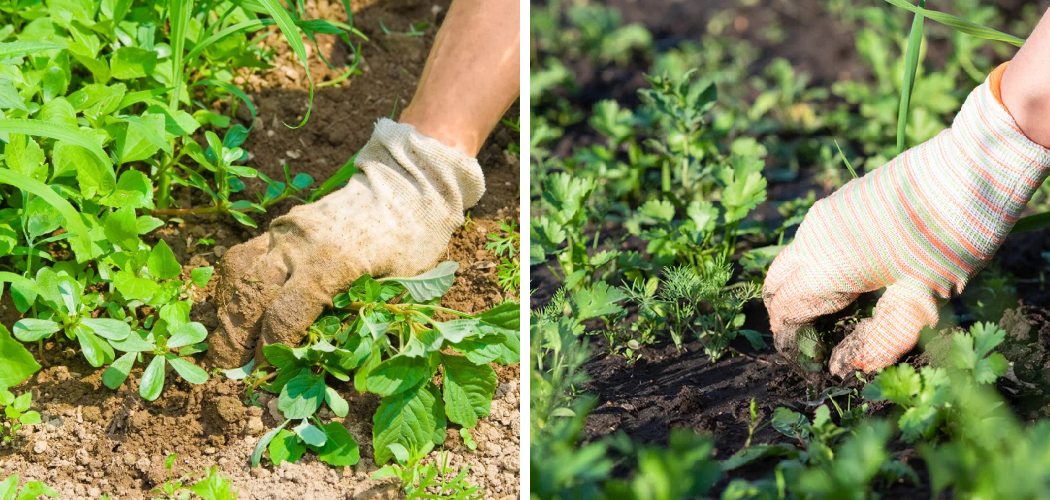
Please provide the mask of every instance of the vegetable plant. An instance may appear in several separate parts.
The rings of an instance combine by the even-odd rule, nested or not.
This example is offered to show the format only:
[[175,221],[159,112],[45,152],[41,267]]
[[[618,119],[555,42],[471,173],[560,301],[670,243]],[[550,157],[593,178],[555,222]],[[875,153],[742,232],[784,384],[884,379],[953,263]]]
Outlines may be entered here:
[[149,492],[158,500],[187,500],[195,495],[205,500],[236,500],[238,496],[238,490],[234,489],[232,481],[222,476],[217,466],[213,466],[206,471],[204,478],[192,484],[187,484],[188,480],[196,473],[189,473],[176,478],[173,471],[177,458],[177,454],[169,454],[165,461],[165,468],[168,472],[169,479]]

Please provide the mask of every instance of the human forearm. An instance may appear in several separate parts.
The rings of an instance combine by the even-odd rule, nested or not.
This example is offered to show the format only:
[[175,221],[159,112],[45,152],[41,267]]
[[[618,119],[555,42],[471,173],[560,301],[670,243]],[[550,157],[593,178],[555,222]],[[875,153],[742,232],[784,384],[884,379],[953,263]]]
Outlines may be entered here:
[[476,156],[485,140],[519,94],[520,72],[520,4],[518,0],[455,0],[438,33],[411,103],[401,114],[400,122],[415,126],[420,133],[438,140],[471,156]]
[[1001,86],[1003,103],[1018,125],[1028,138],[1044,147],[1050,148],[1050,15],[1045,14],[1026,42],[1013,59],[1003,75]]

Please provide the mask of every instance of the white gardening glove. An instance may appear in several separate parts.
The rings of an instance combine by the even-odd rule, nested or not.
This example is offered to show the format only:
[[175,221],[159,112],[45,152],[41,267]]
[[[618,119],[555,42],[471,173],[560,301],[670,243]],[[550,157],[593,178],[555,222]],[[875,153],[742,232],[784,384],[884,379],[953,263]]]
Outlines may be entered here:
[[361,275],[410,277],[431,269],[445,253],[452,233],[464,222],[463,211],[477,203],[484,192],[484,176],[476,159],[417,132],[414,127],[381,118],[369,142],[360,151],[355,163],[359,171],[344,187],[314,203],[297,207],[272,222],[268,233],[231,248],[219,263],[217,293],[219,328],[209,340],[208,360],[217,367],[243,366],[254,356],[261,362],[261,347],[277,342],[297,346],[308,327],[331,301]]

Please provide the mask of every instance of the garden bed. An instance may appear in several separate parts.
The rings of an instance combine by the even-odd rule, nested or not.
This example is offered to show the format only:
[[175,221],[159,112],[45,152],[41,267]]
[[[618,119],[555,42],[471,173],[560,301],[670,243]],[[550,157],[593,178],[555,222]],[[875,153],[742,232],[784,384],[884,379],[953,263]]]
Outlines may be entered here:
[[[18,473],[23,480],[42,480],[66,498],[147,498],[150,490],[174,476],[193,473],[191,481],[204,477],[199,473],[214,465],[240,490],[240,499],[289,499],[398,498],[401,485],[396,479],[373,480],[372,419],[381,398],[376,395],[355,393],[352,384],[334,383],[349,404],[349,415],[331,420],[343,423],[360,446],[361,460],[352,467],[332,467],[310,453],[297,462],[251,468],[248,460],[262,434],[283,422],[276,396],[260,392],[257,405],[247,404],[244,384],[217,374],[198,387],[172,377],[158,400],[150,402],[139,397],[136,387],[143,367],[134,368],[127,383],[114,392],[102,385],[102,370],[91,367],[66,344],[45,341],[42,352],[29,348],[44,368],[15,390],[33,392],[33,409],[41,413],[43,423],[27,426],[14,441],[0,448],[0,477]],[[339,85],[317,90],[311,118],[303,128],[291,129],[282,125],[299,123],[307,108],[307,79],[294,54],[279,37],[266,42],[277,50],[275,67],[236,82],[243,86],[259,111],[244,149],[252,155],[246,164],[274,178],[283,178],[283,163],[320,181],[332,176],[369,138],[376,120],[404,107],[412,95],[438,26],[448,7],[448,1],[402,1],[355,7],[354,26],[371,39],[361,45],[360,72]],[[487,180],[487,193],[470,213],[470,223],[457,231],[449,245],[447,259],[460,263],[454,284],[441,304],[467,313],[478,313],[512,297],[497,284],[495,267],[499,259],[485,248],[490,233],[498,232],[500,221],[519,220],[518,159],[506,151],[519,140],[517,132],[501,124],[478,156]],[[519,486],[519,366],[497,367],[498,383],[490,416],[481,420],[474,432],[478,450],[468,450],[456,429],[449,429],[446,447],[453,469],[469,463],[469,482],[486,490],[490,498],[517,498]],[[180,222],[170,222],[151,235],[166,242],[185,269],[215,265],[227,249],[264,232],[270,220],[286,212],[298,202],[287,199],[256,218],[260,229],[248,228],[225,216],[187,216]],[[191,318],[213,331],[217,326],[212,284],[194,292]],[[320,49],[338,69],[348,64],[349,49],[332,35],[320,35]],[[307,2],[307,12],[314,18],[347,20],[340,2]],[[317,83],[334,79],[340,72],[328,68],[307,44],[312,75]],[[172,196],[180,208],[208,203],[198,192],[175,189]],[[6,294],[0,309],[0,322],[9,327],[20,317]],[[246,127],[253,124],[243,105],[236,116]],[[178,454],[171,474],[164,466],[169,454]],[[405,36],[414,26],[421,27],[422,36]],[[266,187],[248,182],[247,194]],[[437,448],[426,461],[436,460],[442,450]],[[517,107],[508,113],[508,119],[516,119]],[[335,416],[322,410],[326,421]]]
[[[572,396],[594,395],[595,403],[582,425],[580,445],[608,443],[613,467],[608,484],[631,479],[644,484],[647,472],[623,446],[624,441],[667,447],[676,428],[712,437],[715,460],[728,460],[747,446],[779,443],[800,444],[767,424],[751,435],[753,404],[760,423],[768,423],[780,406],[812,418],[817,407],[831,402],[820,394],[831,388],[846,389],[834,400],[844,409],[864,402],[859,396],[866,381],[842,380],[803,369],[774,352],[767,314],[759,298],[743,306],[746,322],[737,328],[761,332],[769,347],[758,351],[741,336],[729,344],[734,352],[713,363],[701,341],[689,337],[679,350],[663,330],[652,344],[626,347],[599,334],[613,329],[625,339],[638,338],[637,330],[627,328],[640,320],[639,304],[623,300],[624,316],[594,314],[606,320],[586,322],[591,356],[581,366],[588,380],[573,386]],[[559,128],[546,145],[553,171],[568,170],[575,177],[591,176],[592,163],[622,175],[613,162],[640,162],[631,139],[613,139],[611,119],[590,110],[603,100],[612,99],[644,123],[635,133],[640,136],[649,132],[638,91],[650,87],[643,75],[651,71],[653,60],[688,43],[717,38],[709,30],[717,24],[718,37],[752,43],[758,53],[743,66],[740,80],[718,83],[719,104],[724,92],[735,98],[753,76],[756,80],[769,63],[783,57],[797,73],[807,72],[812,78],[802,86],[831,88],[837,82],[858,81],[873,85],[873,73],[857,51],[857,25],[848,25],[829,9],[829,1],[681,2],[611,0],[603,3],[622,12],[622,27],[638,22],[652,34],[652,41],[614,55],[570,49],[558,60],[569,71],[571,83],[553,84],[533,112]],[[995,386],[1024,422],[1050,416],[1050,326],[1044,306],[1050,294],[1044,271],[1050,246],[1050,231],[1010,235],[988,270],[975,280],[962,298],[951,301],[939,326],[945,334],[979,320],[996,322],[1008,334],[998,349],[1013,367]],[[775,148],[804,141],[807,135],[829,135],[829,126],[809,130],[734,130],[735,137],[753,137],[771,149],[763,173],[769,181],[763,202],[748,216],[753,222],[777,229],[785,218],[773,208],[814,192],[819,200],[835,189],[824,177],[828,168],[803,163],[797,171],[779,178],[775,175],[795,154],[778,154]],[[597,175],[598,188],[584,204],[603,216],[587,221],[586,236],[601,235],[598,242],[585,241],[592,256],[606,250],[637,251],[648,261],[647,246],[625,222],[637,223],[641,200],[659,199],[659,183],[642,184],[642,192],[611,200],[597,198],[623,177],[603,179]],[[915,483],[906,479],[855,496],[880,495],[885,498],[931,498],[928,471],[917,447],[894,440],[887,445],[892,458],[912,467],[922,481]],[[548,306],[568,280],[552,271],[566,265],[552,258],[531,267],[532,307],[536,322],[551,321]],[[859,317],[869,317],[878,294],[868,294],[839,314],[820,320],[816,328],[838,342],[851,331]],[[717,498],[733,479],[757,480],[771,477],[780,459],[763,458],[729,470],[710,495]],[[735,255],[734,282],[762,279],[752,268],[745,271],[740,255],[753,248],[777,243],[775,238],[759,234],[743,238]],[[560,22],[576,25],[571,46],[605,46],[586,38],[595,35],[570,15]],[[604,279],[613,287],[630,285],[637,259],[630,266],[602,264],[599,272],[619,266],[625,270]],[[802,102],[819,116],[849,103],[834,93],[818,103]],[[943,40],[934,40],[926,64],[939,68],[953,47]],[[884,402],[871,402],[868,417],[895,419],[901,412]],[[900,361],[919,367],[928,366],[935,355],[917,349]],[[555,212],[556,203],[536,196],[534,179],[533,214]],[[864,144],[838,137],[855,166]],[[542,41],[539,56],[544,72],[553,67],[547,58],[558,42]],[[997,7],[1008,16],[1019,16],[1020,6],[1007,2]],[[722,68],[701,56],[698,78],[706,78],[705,68]],[[592,151],[614,142],[612,161]],[[642,280],[669,272],[642,266]],[[744,99],[754,99],[759,92],[744,90]],[[784,242],[789,242],[797,225],[786,232]],[[561,257],[561,248],[544,248]],[[657,473],[647,478],[662,485]],[[732,138],[718,145],[727,150]],[[564,355],[551,350],[552,360]]]

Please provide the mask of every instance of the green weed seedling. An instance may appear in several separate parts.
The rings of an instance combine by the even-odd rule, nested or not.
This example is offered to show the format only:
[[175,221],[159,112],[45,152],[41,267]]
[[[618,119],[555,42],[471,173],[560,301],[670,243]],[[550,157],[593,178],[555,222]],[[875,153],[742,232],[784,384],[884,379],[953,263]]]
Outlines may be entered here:
[[2,389],[0,392],[0,404],[3,408],[7,423],[5,433],[3,427],[0,427],[0,433],[3,437],[3,442],[9,442],[13,440],[24,425],[38,424],[42,421],[39,413],[29,409],[32,402],[32,392],[26,392],[16,397],[10,390]]
[[193,494],[204,500],[237,500],[239,491],[234,489],[232,481],[222,476],[217,466],[208,469],[204,478],[188,486],[187,481],[197,473],[189,473],[177,478],[174,475],[174,466],[177,459],[177,454],[169,454],[165,462],[165,468],[168,472],[169,479],[149,492],[154,500],[189,500]]
[[19,485],[19,475],[15,474],[0,482],[0,500],[35,500],[42,496],[53,498],[58,498],[60,495],[46,484],[39,481],[30,481],[20,488]]
[[[760,332],[742,328],[745,318],[741,312],[743,305],[760,294],[759,287],[749,282],[726,286],[732,274],[731,264],[719,262],[709,270],[707,276],[701,276],[685,266],[669,268],[665,277],[656,284],[652,280],[644,286],[636,283],[627,288],[628,294],[639,306],[639,316],[634,328],[644,332],[643,337],[650,337],[665,327],[679,351],[688,337],[695,335],[702,341],[705,353],[715,362],[728,351],[731,341],[742,335],[758,350],[766,346]],[[702,312],[701,307],[705,304],[709,306],[711,312]]]
[[[41,355],[46,340],[75,345],[93,367],[107,367],[103,380],[111,389],[121,385],[136,362],[148,362],[139,393],[150,401],[160,396],[167,364],[190,383],[203,383],[207,377],[188,357],[206,348],[204,327],[188,320],[192,287],[204,287],[211,277],[211,267],[185,272],[164,240],[151,245],[149,235],[165,223],[160,218],[209,213],[224,213],[246,225],[254,225],[248,215],[282,199],[300,195],[312,182],[309,176],[286,173],[286,183],[274,181],[239,163],[249,156],[241,147],[251,129],[230,119],[244,105],[254,121],[256,110],[244,92],[230,83],[239,69],[266,68],[274,54],[256,43],[276,32],[284,35],[303,64],[307,58],[300,34],[341,33],[348,42],[352,27],[302,18],[294,5],[289,10],[275,0],[257,2],[117,1],[100,2],[72,0],[57,8],[49,2],[21,2],[0,7],[0,139],[4,143],[0,177],[0,285],[24,318],[13,326],[16,340],[37,344]],[[1,337],[6,349],[0,363],[0,385],[10,388],[40,368],[24,350]],[[213,201],[209,207],[175,207],[171,197],[172,186],[189,186]],[[248,178],[261,177],[269,186],[256,202],[235,198]],[[213,104],[227,100],[229,115],[218,112]]]
[[380,479],[388,477],[397,477],[401,481],[406,500],[422,499],[479,500],[486,497],[484,489],[467,483],[467,476],[469,472],[469,465],[464,464],[458,472],[449,466],[450,457],[445,451],[440,454],[437,462],[422,464],[423,455],[410,456],[407,449],[397,443],[389,445],[397,463],[384,466],[371,475],[371,479]]
[[[263,380],[271,380],[263,388],[278,395],[278,407],[287,421],[262,437],[251,460],[256,467],[268,447],[272,463],[297,460],[308,448],[319,452],[320,459],[334,465],[350,465],[357,461],[357,444],[339,422],[321,424],[316,414],[324,403],[338,417],[346,416],[349,406],[332,385],[353,382],[356,391],[379,394],[384,397],[373,419],[373,444],[377,463],[382,464],[394,458],[389,445],[397,444],[414,454],[444,443],[448,421],[470,430],[489,413],[498,380],[489,363],[509,364],[518,362],[519,305],[507,302],[479,314],[468,314],[440,306],[440,298],[451,288],[458,264],[448,261],[415,278],[375,278],[365,275],[356,280],[348,291],[335,297],[334,310],[313,324],[303,345],[296,348],[278,344],[264,347],[264,356],[274,371]],[[440,369],[442,376],[441,389],[432,381]],[[456,318],[449,320],[436,319],[436,312]],[[293,429],[284,429],[294,421],[300,421]]]
[[499,232],[487,234],[489,241],[486,245],[486,249],[493,253],[500,261],[497,267],[497,279],[500,286],[507,292],[512,292],[520,287],[520,260],[518,256],[518,249],[520,245],[520,234],[517,230],[517,222],[511,221],[500,221]]

